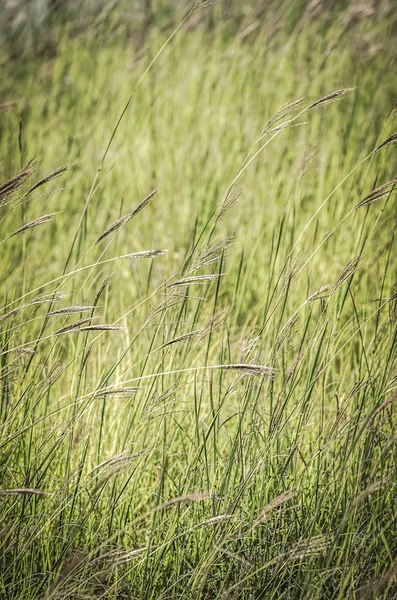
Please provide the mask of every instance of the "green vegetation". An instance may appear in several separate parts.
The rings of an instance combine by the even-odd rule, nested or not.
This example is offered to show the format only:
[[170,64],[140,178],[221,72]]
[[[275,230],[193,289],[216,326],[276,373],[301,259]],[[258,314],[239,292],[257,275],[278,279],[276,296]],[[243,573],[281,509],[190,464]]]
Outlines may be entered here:
[[397,598],[397,492],[396,403],[397,361],[395,100],[396,32],[391,3],[355,4],[330,12],[322,2],[305,7],[286,2],[228,17],[221,4],[193,13],[175,34],[156,17],[137,43],[122,20],[100,21],[76,37],[58,26],[56,51],[2,61],[0,137],[0,213],[0,597],[10,599],[286,599],[332,600]]

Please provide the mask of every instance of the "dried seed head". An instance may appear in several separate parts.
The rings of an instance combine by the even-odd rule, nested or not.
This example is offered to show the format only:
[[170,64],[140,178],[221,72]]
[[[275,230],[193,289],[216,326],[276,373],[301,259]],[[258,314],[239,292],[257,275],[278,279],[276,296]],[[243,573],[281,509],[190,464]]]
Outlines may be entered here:
[[[301,109],[303,98],[288,102],[282,106],[272,118],[268,121],[263,130],[261,134],[260,139],[261,139],[274,128],[275,124],[281,120],[286,118],[290,115]],[[284,125],[282,123],[281,127]]]
[[251,350],[256,346],[259,341],[260,337],[258,336],[254,336],[255,331],[254,330],[251,334],[243,338],[241,346],[240,357],[240,363],[244,362],[248,356]]
[[356,383],[348,394],[346,398],[346,400],[348,400],[355,396],[358,393],[363,389],[367,388],[373,381],[373,378],[369,378],[365,380],[363,379],[361,380]]
[[110,274],[106,276],[102,282],[96,294],[94,301],[94,305],[96,306],[102,294],[107,286],[113,275],[114,274]]
[[95,309],[97,307],[93,306],[77,305],[76,306],[72,306],[66,307],[53,311],[47,313],[46,316],[58,316],[68,314],[72,314],[84,312]]
[[30,222],[25,224],[21,227],[8,236],[6,239],[9,239],[20,233],[45,223],[52,220],[58,213],[51,213],[42,216]]
[[304,112],[307,112],[311,110],[334,102],[338,100],[345,95],[355,90],[355,88],[346,88],[334,92],[323,97],[311,104],[306,108]]
[[263,521],[267,519],[269,513],[273,511],[276,508],[293,499],[297,496],[296,492],[289,490],[284,492],[275,498],[270,503],[260,510],[258,519],[255,521],[254,525],[256,526],[263,522]]
[[324,297],[324,292],[326,292],[331,289],[331,285],[328,284],[322,287],[307,298],[306,303],[312,302],[312,301],[329,296],[329,294],[325,296]]
[[131,215],[127,215],[118,219],[107,229],[102,233],[96,241],[95,243],[97,244],[102,240],[115,231],[116,231],[125,224],[131,219]]
[[130,454],[126,451],[121,453],[113,456],[105,460],[91,470],[89,474],[95,473],[100,470],[111,468],[112,470],[116,466],[118,467],[127,466],[137,457],[141,456],[141,453],[134,453]]
[[310,538],[297,543],[292,549],[290,554],[291,558],[303,558],[307,556],[320,555],[324,553],[328,549],[330,542],[329,536],[325,535],[317,535]]
[[185,287],[192,285],[209,283],[211,281],[219,279],[223,274],[207,274],[203,275],[181,278],[183,279],[178,280],[167,286],[169,288],[180,287],[184,286]]
[[218,515],[208,519],[197,525],[193,528],[196,529],[211,525],[216,525],[221,522],[228,521],[234,518],[234,514],[225,514],[221,515]]
[[4,496],[25,495],[46,495],[49,493],[39,489],[29,488],[15,488],[13,489],[8,489],[0,490],[0,496]]
[[10,311],[0,317],[0,322],[9,318],[17,314],[24,309],[29,307],[46,303],[54,303],[58,301],[67,297],[66,295],[54,294],[50,294],[50,295],[38,297],[33,300]]
[[209,265],[220,261],[222,257],[226,255],[232,244],[234,236],[229,236],[225,238],[225,239],[211,247],[206,246],[202,249],[197,258],[194,262],[189,272],[190,273],[194,272]]
[[101,324],[97,325],[94,325],[86,326],[78,328],[73,328],[72,331],[76,331],[80,332],[85,331],[119,331],[124,330],[124,327],[121,327],[108,324]]
[[397,178],[396,178],[378,187],[373,190],[358,203],[354,208],[355,211],[360,208],[368,205],[384,197],[388,196],[392,193],[396,191],[397,182]]
[[27,347],[18,347],[20,348],[15,348],[10,351],[11,352],[18,354],[36,354],[36,352],[33,348]]
[[70,331],[73,331],[74,329],[79,328],[87,323],[91,322],[93,318],[89,318],[81,319],[75,322],[65,326],[55,331],[54,335],[58,335],[66,333]]
[[282,328],[275,341],[274,346],[274,353],[278,353],[288,340],[289,340],[293,334],[295,326],[298,320],[298,314],[293,314],[288,320]]
[[368,424],[372,424],[375,419],[377,415],[387,408],[390,405],[397,400],[397,392],[393,392],[388,398],[383,401],[381,405],[377,408],[371,417]]
[[227,306],[214,313],[210,319],[204,326],[201,331],[200,337],[204,337],[219,327],[227,320],[230,315],[232,311],[232,306]]
[[96,396],[105,396],[124,397],[128,397],[133,395],[137,393],[141,388],[140,386],[126,387],[122,387],[118,388],[111,386],[107,387],[109,388],[104,388],[95,393]]
[[344,266],[337,279],[333,287],[332,294],[344,284],[348,279],[354,275],[354,274],[359,268],[361,257],[361,255],[358,255],[352,259]]
[[146,318],[140,329],[140,333],[145,329],[153,318],[157,315],[163,313],[170,308],[179,304],[188,298],[188,296],[186,296],[184,291],[177,289],[171,290],[173,292],[163,293],[160,299],[155,305],[149,313]]
[[214,368],[228,370],[235,370],[240,371],[246,374],[253,375],[259,377],[265,377],[274,378],[276,371],[276,369],[270,367],[259,365],[240,363],[239,364],[217,365],[211,368]]
[[64,174],[67,170],[71,168],[73,165],[69,164],[60,167],[51,172],[50,174],[40,180],[30,188],[26,194],[29,194],[41,186],[47,183],[52,180],[57,178]]
[[163,255],[169,251],[166,249],[154,249],[152,250],[145,250],[120,256],[120,258],[153,258],[158,256]]
[[313,165],[317,154],[317,151],[315,147],[312,147],[305,150],[299,172],[299,176],[302,177],[308,172]]
[[293,259],[292,263],[285,276],[284,287],[288,287],[294,279],[298,276],[302,269],[304,265],[304,259],[306,254],[305,252],[301,252]]
[[376,147],[375,152],[376,152],[385,147],[396,144],[397,142],[397,133],[393,133],[392,135],[388,137],[385,141]]
[[229,190],[222,204],[216,219],[216,223],[232,208],[239,198],[244,190],[246,186],[240,185],[233,189],[234,190]]
[[96,243],[97,244],[102,240],[112,233],[117,230],[128,222],[142,210],[149,202],[153,196],[157,193],[160,188],[157,188],[146,197],[132,212],[116,220],[110,227],[105,230],[97,240]]
[[386,484],[386,480],[378,480],[369,485],[366,489],[359,493],[352,501],[349,508],[349,512],[351,511],[364,501],[367,497],[376,492],[384,488]]
[[4,205],[9,196],[22,187],[26,181],[30,178],[37,168],[37,163],[32,159],[15,177],[0,186],[0,206]]
[[194,338],[202,339],[218,327],[227,319],[231,312],[231,307],[227,307],[216,312],[206,324],[200,329],[195,330],[179,336],[161,345],[158,349],[161,349],[175,343],[183,341]]
[[163,344],[158,348],[159,350],[176,343],[199,337],[202,333],[202,329],[198,329],[176,337]]
[[131,214],[131,218],[135,216],[145,207],[158,191],[159,191],[160,187],[159,187],[154,190],[147,196],[145,198],[135,209]]

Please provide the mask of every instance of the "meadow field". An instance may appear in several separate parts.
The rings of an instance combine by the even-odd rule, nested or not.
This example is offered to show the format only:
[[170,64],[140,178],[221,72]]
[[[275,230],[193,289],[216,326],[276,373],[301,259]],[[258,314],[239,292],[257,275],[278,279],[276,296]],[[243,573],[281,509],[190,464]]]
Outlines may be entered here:
[[360,600],[397,598],[397,158],[397,11],[393,1],[235,1],[184,6],[149,2],[150,13],[129,11],[122,3],[76,23],[70,15],[54,16],[24,45],[8,39],[0,48],[0,598],[10,600],[196,600]]

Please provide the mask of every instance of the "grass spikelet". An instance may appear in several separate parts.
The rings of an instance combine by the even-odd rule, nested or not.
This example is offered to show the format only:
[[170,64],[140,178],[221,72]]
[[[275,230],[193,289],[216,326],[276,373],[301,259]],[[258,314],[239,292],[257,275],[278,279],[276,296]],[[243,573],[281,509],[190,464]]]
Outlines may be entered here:
[[176,337],[168,341],[163,344],[158,348],[159,350],[169,346],[176,343],[184,341],[189,339],[196,338],[200,337],[202,334],[202,330],[198,329]]
[[389,592],[393,595],[393,591],[391,588],[397,577],[397,563],[393,563],[382,575],[382,576],[366,585],[361,589],[361,593],[358,600],[373,600],[376,598],[384,597],[386,598],[390,597],[383,594]]
[[158,191],[161,188],[157,188],[149,194],[132,212],[125,215],[116,220],[112,225],[103,232],[95,242],[97,244],[109,235],[122,227],[127,223],[143,209],[149,202]]
[[141,388],[140,386],[124,387],[117,388],[117,387],[110,386],[107,388],[105,388],[93,393],[97,396],[102,396],[125,397],[129,397],[137,393]]
[[346,398],[348,400],[355,396],[358,393],[373,383],[373,379],[369,378],[367,379],[363,379],[357,382],[353,387],[348,394]]
[[200,285],[208,283],[215,280],[217,280],[224,274],[205,274],[207,275],[202,275],[187,277],[183,278],[172,283],[167,286],[169,288],[182,287],[186,287],[192,285]]
[[368,498],[369,496],[385,487],[387,481],[379,480],[374,482],[353,499],[351,503],[349,509],[349,513],[353,510]]
[[231,364],[217,365],[210,368],[216,369],[231,370],[240,371],[245,374],[254,376],[259,377],[265,377],[274,378],[276,371],[276,369],[269,367],[260,365],[240,363],[235,364]]
[[129,221],[131,219],[131,215],[127,215],[123,217],[121,217],[114,222],[108,229],[106,229],[96,241],[95,244],[97,244],[105,238],[112,233],[116,231]]
[[1,316],[0,317],[0,322],[12,317],[19,313],[26,305],[19,307],[12,310]]
[[59,167],[40,180],[36,183],[27,191],[25,195],[32,193],[35,190],[45,184],[59,177],[64,174],[67,170],[71,168],[73,165],[69,164]]
[[96,473],[97,471],[109,468],[109,467],[113,469],[115,466],[120,467],[129,464],[133,460],[142,455],[139,453],[134,453],[130,454],[126,451],[115,455],[105,460],[91,470],[90,474]]
[[122,454],[114,456],[106,460],[91,471],[92,475],[100,470],[105,472],[103,476],[98,481],[94,487],[92,493],[94,493],[103,487],[113,477],[121,474],[127,470],[132,464],[136,462],[135,459],[141,456],[141,453],[126,454],[122,452]]
[[22,187],[26,181],[30,178],[37,168],[37,163],[32,159],[15,177],[0,186],[0,206],[2,206],[9,196]]
[[[133,550],[123,551],[117,556],[112,557],[113,565],[111,566],[117,566],[122,564],[127,563],[132,559],[141,557],[143,554],[149,550],[149,547],[138,548]],[[152,545],[150,548],[151,550],[156,549]]]
[[78,328],[74,328],[70,331],[80,331],[78,332],[85,331],[120,331],[124,330],[124,327],[116,326],[108,324],[99,324],[97,325],[91,325]]
[[51,293],[50,294],[39,296],[27,304],[26,306],[28,306],[47,303],[55,303],[60,301],[68,297],[68,294]]
[[306,108],[305,107],[304,113],[314,109],[334,102],[338,100],[347,94],[355,90],[354,86],[353,88],[345,88],[331,93],[323,97],[311,104]]
[[159,349],[169,346],[175,343],[183,341],[194,338],[202,339],[208,335],[226,321],[231,312],[231,307],[227,307],[217,311],[205,325],[200,329],[195,330],[179,336],[165,343],[158,348]]
[[174,384],[168,388],[162,393],[158,397],[156,390],[152,397],[151,401],[150,401],[145,409],[150,415],[156,410],[169,398],[175,396],[176,392],[181,389],[181,388],[176,385],[178,384]]
[[209,526],[214,526],[220,523],[227,521],[229,521],[235,517],[235,515],[231,514],[223,514],[221,515],[217,515],[206,520],[200,523],[194,527],[194,529],[198,529]]
[[[304,99],[302,98],[296,100],[290,101],[283,105],[267,123],[261,133],[260,138],[261,140],[267,134],[271,132],[274,128],[275,124],[281,120],[286,118],[297,111],[300,110]],[[284,122],[280,127],[286,126]]]
[[32,221],[25,224],[7,237],[6,240],[11,238],[27,230],[38,226],[48,222],[52,220],[58,213],[51,213],[44,215]]
[[244,363],[244,362],[248,357],[250,353],[256,346],[260,340],[260,336],[255,336],[255,330],[251,334],[243,338],[241,345],[240,358],[240,363]]
[[15,348],[10,351],[11,352],[18,354],[36,354],[36,352],[33,348],[27,347],[18,347],[20,348]]
[[298,321],[298,314],[293,314],[285,324],[282,328],[275,341],[274,346],[274,352],[276,353],[280,351],[291,337],[293,333],[295,326]]
[[291,551],[290,556],[293,560],[297,558],[302,559],[309,556],[313,556],[320,555],[325,553],[329,546],[330,542],[329,536],[325,535],[318,535],[306,540],[303,540],[295,545]]
[[75,322],[61,328],[57,330],[54,334],[55,335],[59,335],[65,333],[66,333],[82,326],[92,321],[92,317],[88,318],[81,319]]
[[279,495],[275,498],[270,503],[260,510],[258,519],[254,522],[254,526],[257,526],[262,523],[267,519],[269,514],[275,509],[281,506],[287,502],[293,499],[297,496],[296,492],[289,490]]
[[197,12],[203,9],[211,7],[224,1],[222,0],[199,0],[194,7],[193,6],[192,12]]
[[303,156],[302,162],[299,169],[299,176],[300,178],[304,177],[306,173],[310,170],[314,163],[317,155],[317,148],[314,146],[307,148]]
[[298,276],[301,271],[303,267],[306,253],[301,251],[293,260],[291,265],[287,271],[284,280],[284,288],[288,287],[294,279]]
[[114,274],[108,274],[103,280],[95,296],[94,303],[96,307],[98,303],[101,296],[108,285],[113,275]]
[[[267,131],[266,134],[272,133],[275,132],[280,131],[288,127],[292,128],[293,127],[298,127],[309,124],[309,121],[295,122],[295,119],[290,119],[288,120],[275,126]],[[261,139],[265,136],[263,136],[259,139]]]
[[389,196],[392,192],[396,191],[397,179],[396,178],[378,187],[373,190],[358,203],[354,208],[354,210],[358,210],[358,209],[368,205],[387,196]]
[[146,196],[142,202],[137,206],[131,214],[131,218],[135,217],[142,209],[146,207],[146,206],[152,198],[156,195],[160,188],[160,187],[155,188],[150,194]]
[[393,145],[397,143],[397,132],[396,132],[391,135],[379,145],[378,145],[374,151],[375,152],[376,152],[385,147],[387,147]]
[[210,319],[204,326],[201,331],[200,337],[204,337],[218,328],[228,319],[232,312],[232,306],[227,306],[215,312]]
[[368,425],[372,425],[376,417],[390,405],[397,400],[397,392],[393,392],[388,398],[384,400],[381,404],[375,411],[371,417],[368,423]]
[[318,290],[312,294],[307,298],[306,303],[312,302],[312,301],[328,297],[330,295],[328,294],[324,295],[325,292],[329,291],[332,287],[332,286],[328,284],[324,286],[323,286]]
[[216,218],[216,222],[222,219],[222,218],[236,203],[240,197],[246,187],[245,185],[240,185],[228,192],[222,204],[218,214]]
[[343,285],[349,278],[353,276],[355,272],[359,269],[361,259],[361,255],[357,255],[357,256],[350,260],[344,267],[341,271],[333,287],[332,294]]
[[33,495],[46,495],[49,493],[42,490],[33,488],[15,488],[11,489],[6,489],[0,490],[0,496],[4,496]]
[[0,317],[0,322],[14,316],[23,310],[30,307],[47,303],[51,304],[59,301],[67,297],[66,295],[54,294],[49,294],[51,295],[39,297],[8,312]]
[[173,307],[178,305],[189,297],[185,295],[183,290],[178,289],[174,289],[169,293],[162,293],[160,299],[153,307],[148,314],[145,319],[140,329],[141,332],[148,326],[150,322],[156,315],[161,314]]
[[53,311],[47,313],[46,316],[59,316],[63,315],[79,313],[86,312],[92,310],[96,308],[95,306],[79,305],[75,305],[77,306],[72,306],[66,307]]
[[166,249],[154,249],[152,250],[145,250],[120,256],[119,258],[129,258],[133,259],[138,258],[154,258],[165,254],[169,251]]
[[215,263],[219,262],[223,256],[227,253],[231,246],[234,238],[234,236],[229,236],[220,242],[210,247],[206,246],[199,254],[193,264],[191,270],[190,268],[189,273],[191,273]]

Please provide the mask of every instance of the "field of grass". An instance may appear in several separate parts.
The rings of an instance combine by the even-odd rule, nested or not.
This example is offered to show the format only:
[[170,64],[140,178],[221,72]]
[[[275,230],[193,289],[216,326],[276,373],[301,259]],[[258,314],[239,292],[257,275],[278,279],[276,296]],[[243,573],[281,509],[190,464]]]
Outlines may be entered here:
[[0,599],[189,599],[356,600],[397,598],[397,476],[396,415],[397,385],[396,110],[396,17],[391,3],[348,3],[344,9],[329,11],[326,3],[312,2],[308,8],[285,1],[249,11],[228,17],[222,4],[192,13],[176,31],[156,18],[139,40],[121,19],[106,23],[99,18],[80,35],[56,28],[57,45],[51,51],[1,59],[0,102],[0,233]]

